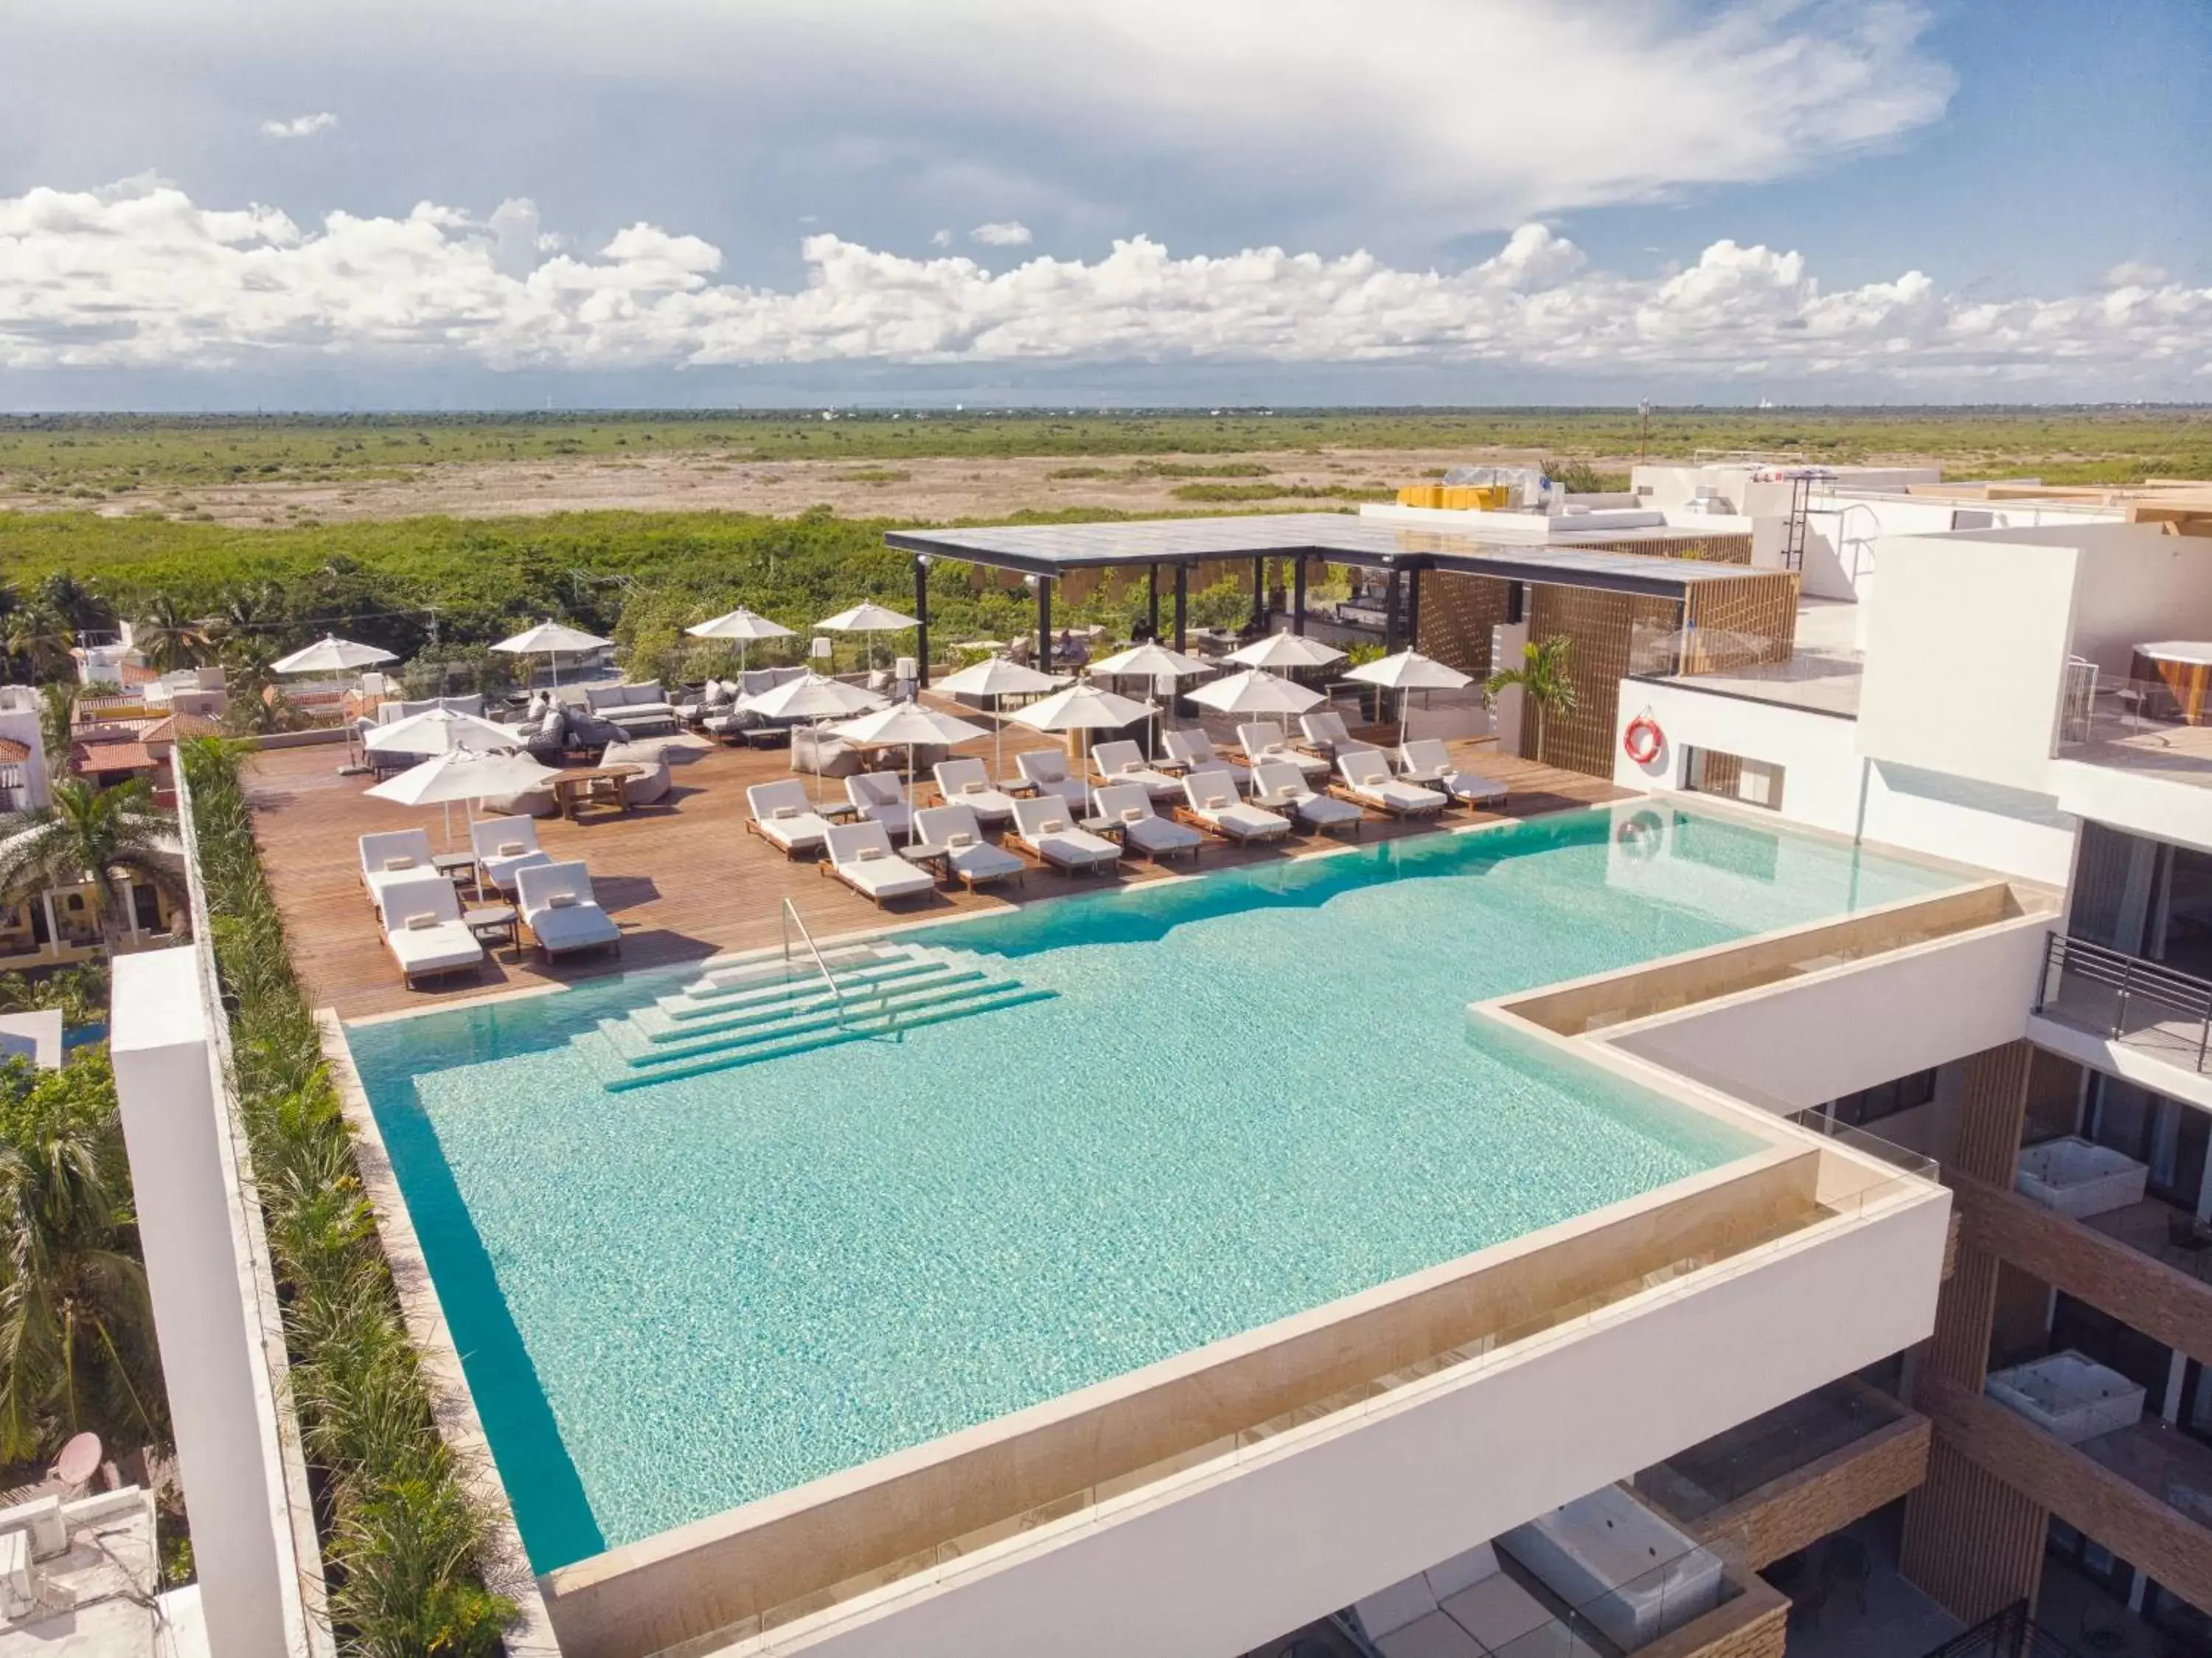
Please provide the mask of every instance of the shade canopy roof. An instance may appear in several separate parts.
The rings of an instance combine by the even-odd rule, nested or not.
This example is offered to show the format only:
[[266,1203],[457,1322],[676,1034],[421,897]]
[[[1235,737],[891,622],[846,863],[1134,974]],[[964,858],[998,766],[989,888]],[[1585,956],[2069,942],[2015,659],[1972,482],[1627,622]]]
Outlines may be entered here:
[[1191,701],[1230,714],[1297,714],[1305,712],[1325,699],[1321,693],[1259,668],[1249,668],[1197,688],[1189,693]]
[[1473,677],[1410,649],[1348,669],[1345,677],[1390,689],[1407,690],[1449,690],[1463,688],[1473,682]]
[[1121,728],[1156,712],[1154,704],[1122,697],[1081,680],[1066,689],[1018,710],[1010,716],[1012,721],[1041,731]]
[[370,645],[343,639],[332,635],[272,661],[270,670],[279,674],[342,673],[398,660],[394,653]]
[[557,773],[525,753],[489,753],[455,750],[441,753],[365,791],[368,796],[403,805],[441,804],[520,794],[540,786]]
[[1009,659],[995,656],[974,663],[934,682],[938,691],[956,695],[984,696],[1024,695],[1049,691],[1063,683],[1060,679]]
[[541,654],[593,649],[611,644],[611,641],[549,619],[489,648],[508,654]]
[[818,627],[833,631],[865,632],[894,631],[920,625],[917,619],[873,603],[865,602],[817,623]]
[[364,740],[366,747],[403,753],[443,754],[461,750],[488,752],[517,748],[522,741],[514,730],[471,715],[439,707],[369,730]]
[[1248,667],[1277,669],[1327,666],[1343,660],[1346,653],[1314,639],[1285,631],[1267,636],[1228,654],[1227,660]]
[[992,735],[990,729],[916,703],[899,703],[830,727],[832,734],[861,747],[951,745]]
[[699,637],[742,641],[793,637],[794,631],[742,606],[725,614],[686,628],[687,634]]
[[854,716],[884,705],[886,699],[872,692],[811,672],[754,696],[739,698],[738,707],[769,718],[823,720]]

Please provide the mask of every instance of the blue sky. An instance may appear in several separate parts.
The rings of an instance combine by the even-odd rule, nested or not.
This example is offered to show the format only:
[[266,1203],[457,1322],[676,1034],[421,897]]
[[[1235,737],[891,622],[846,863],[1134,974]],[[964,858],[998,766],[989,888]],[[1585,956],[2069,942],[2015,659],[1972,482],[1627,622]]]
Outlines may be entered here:
[[549,8],[520,0],[334,0],[278,10],[245,0],[21,0],[0,66],[0,406],[330,406],[1028,399],[1071,402],[2212,399],[2212,7],[2199,0],[935,0],[635,1]]

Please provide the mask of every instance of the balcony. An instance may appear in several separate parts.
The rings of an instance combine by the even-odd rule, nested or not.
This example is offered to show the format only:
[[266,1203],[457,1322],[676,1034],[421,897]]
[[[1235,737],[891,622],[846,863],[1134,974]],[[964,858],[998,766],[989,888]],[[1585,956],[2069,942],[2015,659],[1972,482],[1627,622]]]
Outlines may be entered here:
[[2033,1014],[2059,1025],[2135,1049],[2201,1075],[2212,1051],[2212,983],[2142,958],[2053,932],[2047,936],[2044,970]]

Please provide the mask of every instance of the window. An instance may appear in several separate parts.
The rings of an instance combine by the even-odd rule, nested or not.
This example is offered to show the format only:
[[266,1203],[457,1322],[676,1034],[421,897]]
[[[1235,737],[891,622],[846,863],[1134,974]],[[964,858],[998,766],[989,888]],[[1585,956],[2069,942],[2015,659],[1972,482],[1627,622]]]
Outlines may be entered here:
[[2151,1196],[2194,1212],[2204,1179],[2209,1142],[2212,1143],[2212,1118],[2180,1102],[2103,1073],[2091,1073],[2083,1137],[2148,1166],[2147,1188]]
[[1950,528],[1954,531],[1978,530],[1988,529],[1995,527],[1996,518],[1994,512],[1985,509],[1954,509],[1951,516]]
[[1784,770],[1779,765],[1717,750],[1689,747],[1686,752],[1684,788],[1689,792],[1702,793],[1772,810],[1781,809]]
[[1935,1098],[1937,1071],[1932,1069],[1911,1074],[1838,1099],[1829,1105],[1836,1123],[1847,1126],[1859,1127],[1930,1103]]

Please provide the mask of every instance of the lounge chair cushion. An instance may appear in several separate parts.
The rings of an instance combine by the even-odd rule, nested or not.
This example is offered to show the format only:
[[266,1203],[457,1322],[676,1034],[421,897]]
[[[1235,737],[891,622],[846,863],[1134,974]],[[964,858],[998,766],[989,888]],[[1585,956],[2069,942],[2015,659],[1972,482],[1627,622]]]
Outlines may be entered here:
[[433,912],[419,912],[405,917],[403,925],[409,930],[421,930],[439,925],[440,917]]
[[417,864],[416,859],[410,856],[391,856],[384,860],[383,867],[386,871],[399,871],[414,869]]
[[497,848],[497,856],[503,857],[511,857],[523,854],[528,849],[523,842],[516,840],[501,842]]

